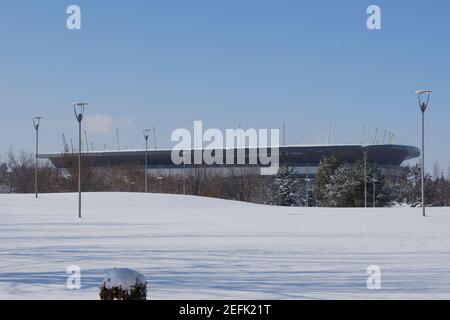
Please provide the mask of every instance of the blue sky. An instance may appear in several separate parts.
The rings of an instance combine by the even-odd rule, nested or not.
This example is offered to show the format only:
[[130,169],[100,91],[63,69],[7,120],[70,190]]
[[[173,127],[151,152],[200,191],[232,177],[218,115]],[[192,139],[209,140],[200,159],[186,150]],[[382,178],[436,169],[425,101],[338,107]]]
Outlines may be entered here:
[[[420,145],[420,116],[414,89],[434,89],[427,117],[428,168],[437,159],[445,172],[450,162],[450,2],[445,0],[423,1],[299,1],[234,0],[220,1],[95,1],[73,0],[31,1],[18,0],[0,4],[0,93],[3,115],[0,119],[0,153],[15,150],[33,151],[34,145],[31,117],[36,114],[44,116],[41,133],[41,152],[49,152],[62,150],[61,134],[76,138],[76,124],[71,107],[72,101],[85,100],[90,104],[86,120],[89,138],[98,149],[114,145],[114,130],[118,126],[122,147],[139,148],[143,145],[142,129],[156,125],[158,146],[171,147],[170,134],[175,128],[192,128],[193,120],[203,120],[205,127],[234,128],[239,124],[247,128],[276,128],[286,121],[288,144],[325,143],[328,124],[332,124],[332,143],[358,143],[363,125],[367,127],[367,143],[372,140],[375,129],[394,131],[396,143]],[[66,7],[71,4],[80,5],[82,13],[82,30],[70,31],[66,28]],[[380,5],[382,12],[382,30],[369,31],[366,27],[366,8],[371,4]]]

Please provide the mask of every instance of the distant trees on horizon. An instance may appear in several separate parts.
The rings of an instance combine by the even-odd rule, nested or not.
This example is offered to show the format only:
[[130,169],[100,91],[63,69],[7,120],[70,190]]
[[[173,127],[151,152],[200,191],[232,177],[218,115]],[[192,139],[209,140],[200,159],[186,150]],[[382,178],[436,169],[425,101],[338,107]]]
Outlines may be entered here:
[[[288,206],[302,206],[343,207],[364,207],[364,164],[362,160],[353,164],[341,162],[332,156],[321,160],[316,178],[308,181],[295,175],[293,168],[288,166],[281,167],[277,176],[260,176],[258,168],[237,168],[225,169],[220,173],[203,168],[186,169],[185,173],[162,173],[148,172],[148,192],[160,193],[185,194],[265,204]],[[369,207],[373,206],[373,178],[375,178],[375,206],[380,207],[406,204],[411,206],[420,205],[421,201],[420,184],[420,168],[418,164],[402,166],[398,176],[380,176],[376,164],[367,161],[367,202]],[[85,159],[82,163],[82,192],[144,192],[144,170],[129,166],[118,166],[106,168],[94,168]],[[16,153],[10,151],[0,162],[0,193],[12,192],[17,193],[34,193],[34,154],[22,152]],[[77,159],[67,154],[65,170],[59,170],[48,161],[40,161],[38,171],[38,187],[40,193],[77,192],[78,170]],[[450,171],[447,178],[436,163],[431,174],[426,174],[425,191],[428,205],[439,206],[450,206]]]

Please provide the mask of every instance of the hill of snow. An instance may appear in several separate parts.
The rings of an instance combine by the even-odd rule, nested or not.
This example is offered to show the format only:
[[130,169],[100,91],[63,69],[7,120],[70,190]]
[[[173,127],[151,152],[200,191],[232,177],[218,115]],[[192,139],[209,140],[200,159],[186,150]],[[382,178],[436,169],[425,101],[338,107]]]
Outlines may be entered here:
[[[98,288],[105,274],[112,268],[132,268],[144,274],[148,281],[150,299],[291,299],[370,298],[379,299],[402,298],[450,298],[450,209],[430,208],[428,218],[421,217],[420,208],[372,209],[352,209],[284,208],[189,196],[153,194],[111,193],[91,193],[83,195],[83,219],[77,219],[77,194],[42,194],[38,200],[32,195],[0,195],[0,299],[98,299]],[[66,290],[66,267],[77,264],[81,269],[81,290]],[[381,269],[381,290],[368,290],[366,268],[371,265],[378,265]]]

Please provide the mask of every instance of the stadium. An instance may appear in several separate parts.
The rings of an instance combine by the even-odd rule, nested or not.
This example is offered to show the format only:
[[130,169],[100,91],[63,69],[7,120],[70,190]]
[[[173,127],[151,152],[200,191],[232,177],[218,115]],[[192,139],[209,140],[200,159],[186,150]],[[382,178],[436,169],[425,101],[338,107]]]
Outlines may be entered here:
[[[381,175],[388,176],[397,176],[402,162],[420,157],[420,149],[412,146],[392,144],[376,144],[374,145],[301,145],[279,146],[279,153],[280,166],[287,165],[295,168],[295,173],[300,177],[315,177],[321,158],[333,156],[344,162],[353,163],[367,156],[367,160],[377,164]],[[222,164],[184,164],[178,165],[174,164],[171,157],[172,149],[140,150],[96,151],[82,152],[82,158],[95,168],[122,166],[141,168],[145,166],[147,153],[147,166],[149,171],[159,170],[176,171],[195,168],[226,168],[237,167],[244,168],[265,167],[259,163],[250,164],[249,157],[251,149],[245,148],[245,163],[238,164],[226,164],[225,154],[231,150],[221,150],[224,157]],[[42,154],[38,156],[42,159],[49,159],[56,168],[65,169],[69,159],[76,160],[79,153],[69,152],[64,153]],[[192,158],[194,149],[182,151],[190,153]],[[240,150],[235,148],[232,152],[236,156]]]

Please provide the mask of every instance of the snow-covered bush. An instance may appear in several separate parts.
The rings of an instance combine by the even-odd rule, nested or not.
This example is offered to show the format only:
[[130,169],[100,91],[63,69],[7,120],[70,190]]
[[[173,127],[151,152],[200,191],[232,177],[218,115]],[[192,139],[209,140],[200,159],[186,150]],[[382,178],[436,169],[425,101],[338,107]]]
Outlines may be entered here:
[[100,287],[100,296],[101,300],[146,300],[147,292],[147,282],[145,276],[135,270],[124,268],[115,268],[106,274]]

